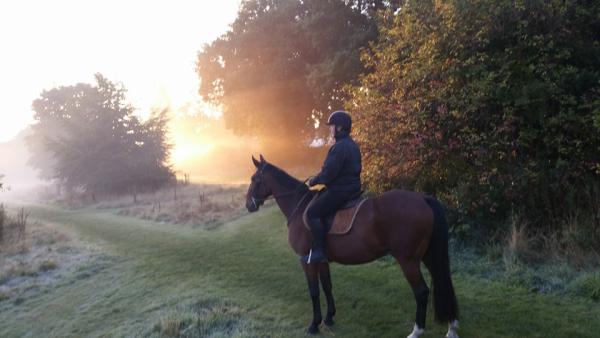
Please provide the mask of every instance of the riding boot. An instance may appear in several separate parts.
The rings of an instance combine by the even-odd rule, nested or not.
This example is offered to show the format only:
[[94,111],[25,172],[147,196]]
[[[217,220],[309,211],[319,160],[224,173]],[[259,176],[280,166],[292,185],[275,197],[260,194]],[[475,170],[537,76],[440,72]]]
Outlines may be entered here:
[[320,218],[312,218],[308,219],[311,230],[313,237],[313,245],[311,250],[308,255],[302,257],[301,260],[306,263],[315,263],[326,262],[327,258],[325,254],[325,238],[326,234],[324,225]]

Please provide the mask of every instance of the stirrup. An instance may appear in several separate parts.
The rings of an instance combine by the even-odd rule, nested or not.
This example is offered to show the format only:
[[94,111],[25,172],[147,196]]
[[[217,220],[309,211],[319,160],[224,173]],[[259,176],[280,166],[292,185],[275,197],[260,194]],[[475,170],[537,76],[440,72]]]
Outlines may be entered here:
[[[300,260],[301,261],[308,264],[314,263],[313,260],[313,249],[311,248],[308,255],[304,256],[301,257]],[[315,263],[327,262],[328,261],[326,256],[323,251],[323,254],[322,259],[318,259],[320,260]],[[320,250],[322,251],[324,250]]]

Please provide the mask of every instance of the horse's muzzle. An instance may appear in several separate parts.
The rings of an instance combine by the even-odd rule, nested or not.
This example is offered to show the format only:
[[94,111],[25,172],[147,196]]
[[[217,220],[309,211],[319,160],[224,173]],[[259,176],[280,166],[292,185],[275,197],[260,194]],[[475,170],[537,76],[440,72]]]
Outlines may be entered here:
[[255,212],[259,210],[259,206],[254,199],[248,199],[246,203],[246,207],[249,212]]

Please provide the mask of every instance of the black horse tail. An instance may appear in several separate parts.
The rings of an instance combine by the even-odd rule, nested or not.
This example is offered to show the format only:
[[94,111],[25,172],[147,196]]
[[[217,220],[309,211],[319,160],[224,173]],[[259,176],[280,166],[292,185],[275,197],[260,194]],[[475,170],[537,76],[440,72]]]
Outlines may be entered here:
[[442,204],[435,198],[428,196],[424,199],[434,212],[434,220],[433,229],[428,249],[426,255],[428,262],[428,267],[432,276],[433,292],[433,301],[435,312],[435,320],[439,323],[446,323],[458,318],[458,306],[450,274],[450,267],[448,249],[448,226]]

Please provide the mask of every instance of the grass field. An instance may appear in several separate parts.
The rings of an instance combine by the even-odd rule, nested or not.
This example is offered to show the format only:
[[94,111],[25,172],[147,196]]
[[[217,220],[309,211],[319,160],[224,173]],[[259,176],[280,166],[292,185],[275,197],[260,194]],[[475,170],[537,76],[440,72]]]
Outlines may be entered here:
[[[245,216],[210,230],[156,223],[134,218],[114,215],[110,210],[87,209],[71,211],[42,206],[27,206],[31,218],[54,224],[101,248],[106,254],[91,260],[60,280],[24,297],[0,301],[0,337],[31,336],[105,336],[302,337],[311,317],[311,307],[303,274],[295,256],[288,247],[284,218],[275,207],[269,207],[256,214]],[[600,330],[600,304],[586,298],[554,294],[541,294],[459,272],[454,279],[461,312],[461,337],[598,337]],[[332,271],[338,313],[334,328],[322,328],[321,337],[405,337],[412,329],[415,306],[411,292],[398,267],[388,259],[366,265],[349,267],[334,265]],[[432,314],[429,310],[426,337],[442,337],[447,329],[432,322]]]

